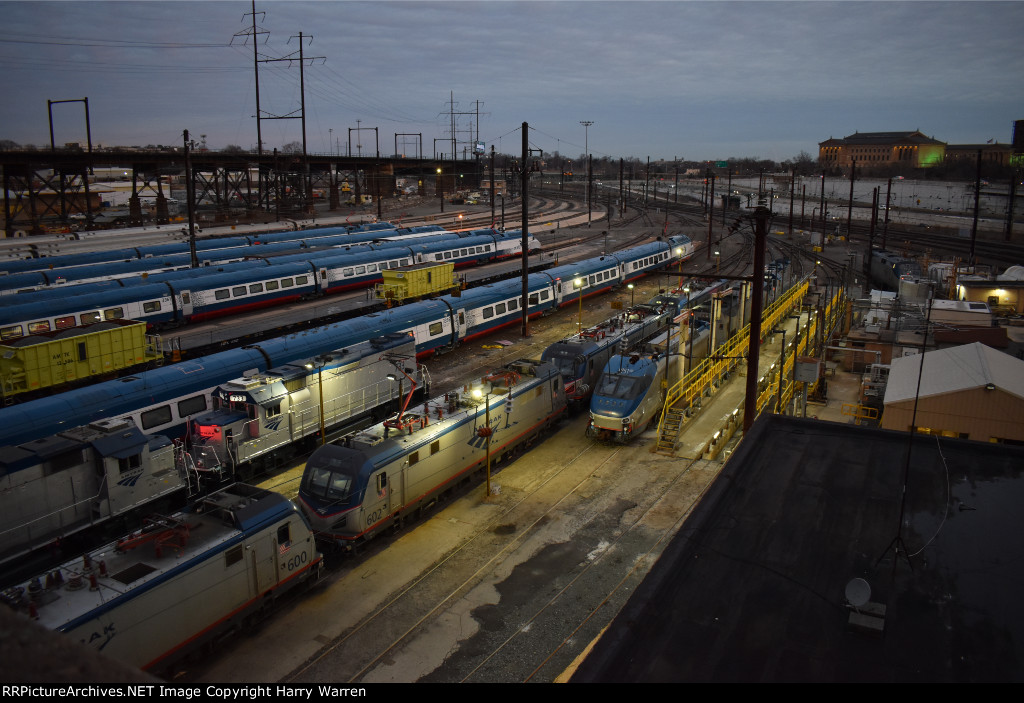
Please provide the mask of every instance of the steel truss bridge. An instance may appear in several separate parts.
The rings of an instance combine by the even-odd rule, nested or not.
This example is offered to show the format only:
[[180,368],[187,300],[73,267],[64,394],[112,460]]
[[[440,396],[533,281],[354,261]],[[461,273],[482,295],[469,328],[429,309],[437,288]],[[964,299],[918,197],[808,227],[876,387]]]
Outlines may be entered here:
[[168,222],[172,186],[177,193],[194,193],[192,202],[214,211],[214,217],[225,220],[247,217],[264,218],[269,212],[285,218],[310,214],[317,198],[327,201],[329,210],[339,209],[350,196],[359,204],[369,195],[380,209],[380,201],[398,196],[398,178],[415,179],[419,195],[441,196],[463,189],[479,187],[484,161],[468,160],[419,159],[367,156],[307,155],[277,152],[221,152],[179,149],[143,150],[128,149],[92,151],[66,149],[0,152],[4,198],[4,232],[7,237],[44,232],[49,228],[74,225],[87,229],[100,224],[101,193],[96,192],[96,169],[123,169],[124,175],[115,180],[131,180],[127,225],[139,225],[144,221],[142,198],[155,200],[155,223]]

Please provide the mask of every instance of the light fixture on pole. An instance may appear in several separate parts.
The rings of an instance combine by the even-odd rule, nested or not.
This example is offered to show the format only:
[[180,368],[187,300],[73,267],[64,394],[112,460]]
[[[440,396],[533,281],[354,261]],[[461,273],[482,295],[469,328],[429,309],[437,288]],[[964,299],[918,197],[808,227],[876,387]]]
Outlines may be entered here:
[[317,376],[319,396],[319,425],[322,447],[325,443],[325,421],[324,400],[322,380],[322,370],[325,365],[333,360],[333,356],[329,355],[319,355],[313,358],[313,362],[307,362],[304,366],[308,369],[314,369],[314,363],[317,370]]
[[582,294],[583,282],[582,278],[575,278],[573,281],[573,287],[577,292],[579,302],[578,325],[578,334],[582,335]]
[[438,193],[440,204],[440,212],[444,213],[444,194],[442,184],[442,167],[436,168],[437,178],[436,188]]
[[635,288],[634,284],[631,283],[627,286],[630,291],[631,295],[631,307],[633,307],[634,303],[634,288]]
[[588,213],[588,228],[591,223],[590,186],[590,165],[588,141],[588,134],[589,126],[594,125],[593,121],[586,120],[579,123],[585,127],[585,156],[586,160],[585,173],[585,198],[587,203]]

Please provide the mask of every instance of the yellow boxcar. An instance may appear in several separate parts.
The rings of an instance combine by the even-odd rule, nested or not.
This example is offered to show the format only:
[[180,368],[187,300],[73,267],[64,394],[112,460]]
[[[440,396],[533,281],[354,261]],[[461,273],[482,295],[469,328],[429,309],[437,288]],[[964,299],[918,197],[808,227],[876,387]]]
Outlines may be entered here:
[[94,324],[22,337],[0,345],[0,377],[4,397],[55,387],[96,376],[100,376],[146,363],[159,361],[163,358],[158,337],[146,334],[146,323],[132,320],[110,320]]
[[399,304],[432,296],[451,292],[459,287],[452,262],[439,264],[425,263],[385,270],[382,273],[383,283],[375,285],[376,298],[386,300],[391,304]]

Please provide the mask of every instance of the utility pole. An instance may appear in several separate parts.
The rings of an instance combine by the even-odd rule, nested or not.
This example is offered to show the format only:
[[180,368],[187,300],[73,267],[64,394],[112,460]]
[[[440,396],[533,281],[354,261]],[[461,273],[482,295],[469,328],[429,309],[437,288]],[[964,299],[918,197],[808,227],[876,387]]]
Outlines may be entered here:
[[757,399],[759,349],[761,326],[764,281],[764,265],[768,223],[770,212],[767,208],[759,205],[754,212],[755,228],[755,243],[753,272],[751,278],[751,309],[749,339],[747,359],[747,380],[745,390],[745,398],[743,428],[745,433],[750,430],[757,413],[756,403]]
[[[262,113],[260,106],[259,60],[258,43],[259,34],[270,34],[267,32],[258,30],[256,22],[255,0],[252,0],[252,24],[251,29],[244,32],[237,33],[231,38],[252,36],[253,44],[253,53],[255,84],[256,121],[257,131],[257,141],[258,187],[259,191],[258,200],[261,206],[269,207],[269,190],[266,171],[263,165],[263,144],[261,127]],[[260,15],[266,15],[261,11]]]
[[529,293],[528,278],[529,274],[528,255],[528,180],[529,176],[528,159],[529,154],[528,135],[528,123],[524,121],[522,125],[522,153],[521,186],[522,205],[521,214],[521,232],[522,242],[521,246],[522,266],[522,297],[521,301],[522,321],[522,334],[524,338],[529,337]]
[[846,235],[848,240],[851,238],[852,213],[852,209],[854,197],[855,172],[856,168],[856,157],[852,157],[851,160],[850,187],[850,193],[848,203],[848,214]]
[[198,268],[199,264],[197,255],[195,233],[195,203],[194,182],[190,156],[191,154],[191,144],[188,130],[184,130],[183,136],[184,140],[185,166],[186,190],[187,209],[189,224],[189,240],[190,262],[193,269]]

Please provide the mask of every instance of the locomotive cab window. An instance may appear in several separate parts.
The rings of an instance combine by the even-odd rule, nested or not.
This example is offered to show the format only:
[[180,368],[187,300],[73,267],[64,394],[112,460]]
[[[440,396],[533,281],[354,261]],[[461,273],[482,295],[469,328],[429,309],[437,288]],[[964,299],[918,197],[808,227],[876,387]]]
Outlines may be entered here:
[[280,526],[277,531],[277,543],[279,547],[286,547],[291,545],[290,528],[290,523],[286,523]]
[[118,459],[119,474],[121,475],[141,467],[141,455],[136,454],[128,457]]

